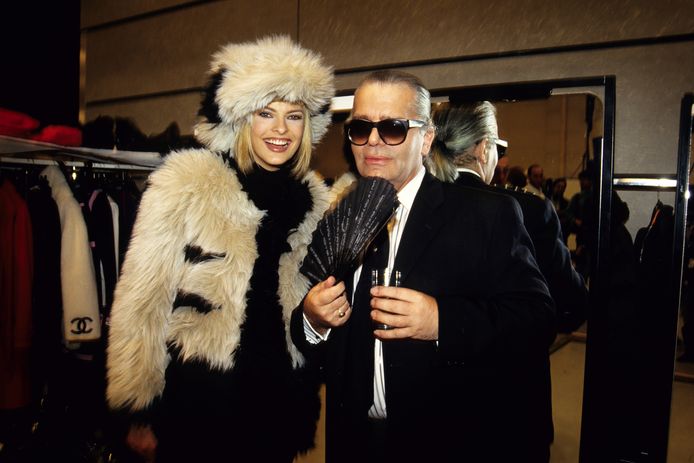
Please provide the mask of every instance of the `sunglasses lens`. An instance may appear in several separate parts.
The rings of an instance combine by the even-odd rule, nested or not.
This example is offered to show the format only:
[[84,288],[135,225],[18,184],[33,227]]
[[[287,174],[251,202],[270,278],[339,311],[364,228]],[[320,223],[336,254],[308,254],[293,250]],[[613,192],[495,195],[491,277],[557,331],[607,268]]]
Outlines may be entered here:
[[388,145],[397,145],[403,143],[407,137],[409,125],[407,121],[395,119],[387,119],[374,123],[370,121],[355,119],[350,122],[347,128],[348,137],[352,144],[360,146],[367,143],[374,125],[375,126],[381,139]]
[[500,159],[501,158],[506,154],[506,147],[502,145],[497,145],[498,158]]
[[366,144],[370,135],[373,126],[371,122],[363,120],[355,119],[350,122],[347,130],[348,136],[351,142],[356,145],[362,145]]
[[408,125],[406,121],[394,119],[386,119],[381,121],[377,124],[380,137],[381,137],[386,144],[391,145],[397,145],[402,143],[406,139],[408,131]]

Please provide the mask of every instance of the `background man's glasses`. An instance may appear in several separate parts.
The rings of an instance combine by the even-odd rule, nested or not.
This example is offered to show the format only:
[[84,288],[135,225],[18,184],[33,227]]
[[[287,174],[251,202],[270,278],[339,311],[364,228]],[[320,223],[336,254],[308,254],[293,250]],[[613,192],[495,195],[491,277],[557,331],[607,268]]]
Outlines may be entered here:
[[508,142],[504,140],[500,139],[496,139],[495,142],[497,146],[497,150],[498,156],[499,159],[503,157],[506,153],[508,146]]
[[373,128],[377,129],[379,136],[384,143],[388,145],[399,145],[405,141],[410,128],[416,128],[425,126],[426,122],[420,120],[400,119],[386,119],[376,122],[359,119],[354,119],[346,125],[348,137],[351,143],[358,146],[362,146],[366,144]]

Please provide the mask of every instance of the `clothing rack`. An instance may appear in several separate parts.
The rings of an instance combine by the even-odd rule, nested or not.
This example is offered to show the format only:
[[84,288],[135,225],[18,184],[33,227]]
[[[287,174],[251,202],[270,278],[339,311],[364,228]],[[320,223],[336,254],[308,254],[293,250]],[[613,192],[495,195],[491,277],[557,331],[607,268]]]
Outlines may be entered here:
[[644,191],[675,191],[677,186],[677,174],[613,174],[613,188],[617,190]]
[[93,168],[104,169],[129,170],[151,171],[163,162],[159,153],[112,150],[77,147],[69,147],[30,140],[4,136],[0,136],[0,165],[56,165],[62,162],[65,166],[76,167],[84,167],[89,166]]
[[[127,164],[104,163],[87,161],[62,161],[65,166],[72,167],[77,167],[81,168],[90,166],[95,169],[124,170],[135,170],[139,171],[146,170],[151,170],[153,168]],[[58,165],[59,161],[52,159],[36,159],[26,158],[0,157],[0,162],[1,168],[5,168],[5,164],[19,168],[19,166],[36,165]]]

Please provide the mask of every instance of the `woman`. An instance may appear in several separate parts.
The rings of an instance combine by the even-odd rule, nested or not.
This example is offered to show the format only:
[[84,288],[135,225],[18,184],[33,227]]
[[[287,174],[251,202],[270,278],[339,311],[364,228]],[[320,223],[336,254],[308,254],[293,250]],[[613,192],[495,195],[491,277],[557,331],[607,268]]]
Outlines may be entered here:
[[313,230],[328,205],[328,191],[319,177],[308,169],[312,147],[325,133],[331,117],[326,111],[334,93],[333,74],[318,55],[295,44],[287,37],[268,37],[255,42],[228,45],[214,56],[210,81],[200,111],[203,120],[196,126],[196,136],[207,148],[171,153],[151,178],[143,197],[120,281],[116,289],[110,322],[107,399],[111,408],[127,413],[132,423],[127,441],[139,454],[162,461],[291,461],[296,454],[312,446],[320,405],[315,378],[289,336],[289,317],[308,289],[308,282],[298,271]]

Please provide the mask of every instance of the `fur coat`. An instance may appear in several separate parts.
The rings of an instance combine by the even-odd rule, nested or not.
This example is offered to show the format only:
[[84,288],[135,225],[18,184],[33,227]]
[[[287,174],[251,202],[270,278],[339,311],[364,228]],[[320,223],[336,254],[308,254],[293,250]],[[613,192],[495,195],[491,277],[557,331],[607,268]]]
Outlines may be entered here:
[[[179,362],[193,362],[204,365],[211,371],[222,372],[233,371],[246,311],[246,298],[255,262],[258,256],[255,238],[264,213],[256,207],[242,188],[236,171],[221,157],[205,149],[171,153],[161,167],[151,175],[148,187],[143,196],[119,283],[116,288],[111,316],[107,363],[107,399],[111,408],[126,411],[130,414],[147,413],[162,395],[165,387],[165,376],[173,351]],[[317,223],[329,205],[328,189],[314,172],[309,172],[301,181],[307,185],[312,203],[299,226],[290,231],[287,241],[289,250],[280,256],[278,269],[279,283],[278,296],[285,325],[286,345],[292,368],[301,368],[304,359],[291,340],[289,333],[290,315],[309,289],[308,281],[298,271]]]

